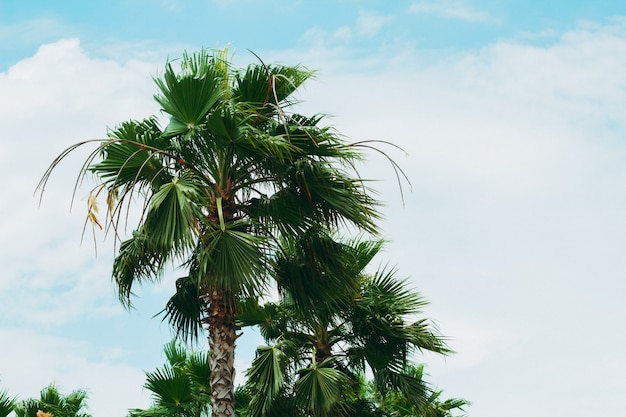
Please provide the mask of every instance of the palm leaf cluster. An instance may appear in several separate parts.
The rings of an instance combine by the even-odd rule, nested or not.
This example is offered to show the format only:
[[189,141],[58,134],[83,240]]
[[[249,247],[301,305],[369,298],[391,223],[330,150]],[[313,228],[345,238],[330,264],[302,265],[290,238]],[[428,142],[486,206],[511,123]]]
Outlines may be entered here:
[[[249,396],[246,412],[252,417],[285,415],[296,416],[368,415],[389,413],[390,409],[382,406],[390,398],[405,400],[406,405],[422,412],[433,408],[435,391],[418,375],[409,371],[414,354],[424,350],[445,354],[450,352],[443,339],[426,319],[420,318],[422,308],[426,303],[420,295],[408,289],[403,281],[395,278],[393,271],[380,270],[370,276],[364,269],[382,247],[380,242],[360,241],[341,243],[322,233],[306,235],[289,246],[278,258],[275,274],[283,290],[281,300],[260,305],[253,299],[246,300],[238,316],[241,326],[256,326],[268,345],[259,347],[251,367],[248,371],[245,391]],[[367,374],[372,375],[371,389],[377,396],[364,395],[362,377]],[[330,251],[326,256],[316,257],[324,247]],[[337,279],[344,282],[343,286],[331,284]],[[321,279],[327,275],[334,275],[334,279]],[[307,304],[312,298],[315,306]]]

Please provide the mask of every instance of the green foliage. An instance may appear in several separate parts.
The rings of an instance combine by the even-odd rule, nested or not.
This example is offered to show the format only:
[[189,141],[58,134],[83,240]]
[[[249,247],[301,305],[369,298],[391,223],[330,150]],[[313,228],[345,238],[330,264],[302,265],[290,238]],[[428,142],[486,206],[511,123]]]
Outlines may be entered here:
[[[411,365],[404,370],[405,374],[418,384],[424,387],[423,394],[418,401],[409,395],[407,390],[397,389],[391,391],[387,393],[384,399],[384,407],[391,415],[401,417],[463,417],[464,408],[470,404],[468,400],[454,398],[441,400],[442,390],[432,390],[423,382],[423,365]],[[383,401],[379,396],[376,400]]]
[[10,397],[6,391],[0,391],[0,417],[6,417],[14,410],[15,406],[15,399]]
[[178,343],[173,341],[165,345],[164,350],[167,362],[164,366],[146,374],[146,382],[144,387],[152,393],[152,405],[148,410],[135,409],[130,411],[129,417],[150,417],[157,416],[180,417],[204,417],[209,415],[210,407],[210,393],[208,355],[204,352],[188,352]]
[[[155,79],[159,92],[154,98],[170,118],[166,128],[159,126],[156,117],[125,121],[109,132],[109,138],[99,142],[97,149],[86,159],[81,176],[91,172],[102,182],[95,190],[94,197],[104,193],[107,199],[107,226],[118,238],[126,211],[137,201],[143,201],[141,217],[131,237],[121,242],[114,264],[113,275],[122,304],[130,306],[134,285],[159,279],[170,261],[188,270],[188,277],[200,296],[216,289],[237,297],[260,296],[265,291],[273,254],[280,250],[281,239],[320,226],[334,228],[346,224],[375,233],[376,203],[360,176],[350,169],[362,156],[357,147],[346,143],[328,127],[321,126],[322,117],[286,113],[286,109],[295,102],[293,95],[313,73],[301,67],[254,64],[242,69],[233,68],[226,50],[203,50],[195,54],[184,54],[181,60],[167,63],[162,76]],[[197,309],[177,309],[181,304],[174,300],[166,306],[166,317],[181,334],[191,336],[199,334],[199,318],[186,315],[199,313]],[[68,147],[51,165],[39,184],[42,190],[55,167],[64,157],[91,140]],[[94,199],[90,199],[89,219],[98,225]],[[189,296],[190,285],[180,285]]]
[[[184,55],[180,61],[168,62],[162,75],[155,80],[159,92],[153,97],[170,120],[163,128],[154,117],[123,122],[104,140],[82,142],[68,147],[51,164],[38,186],[42,190],[59,162],[81,145],[97,142],[97,148],[86,158],[75,186],[89,173],[99,181],[88,198],[88,220],[113,234],[119,246],[112,270],[120,301],[129,308],[136,285],[158,281],[172,264],[184,271],[163,311],[164,317],[184,338],[197,338],[204,324],[208,327],[213,369],[212,381],[224,381],[212,401],[224,401],[215,409],[221,415],[233,414],[232,362],[218,364],[234,350],[234,316],[239,300],[265,296],[272,278],[292,301],[265,315],[287,318],[299,313],[296,328],[284,328],[289,319],[263,331],[275,343],[277,331],[291,334],[281,351],[290,358],[324,340],[315,351],[321,360],[291,370],[304,372],[291,386],[320,393],[295,404],[297,408],[330,414],[346,391],[338,388],[351,380],[340,367],[366,362],[378,370],[375,358],[384,359],[379,363],[399,368],[412,346],[444,353],[445,347],[425,324],[407,324],[385,315],[405,314],[400,305],[388,304],[384,313],[367,294],[377,285],[403,302],[420,301],[385,288],[383,279],[359,280],[361,271],[378,250],[377,242],[351,246],[327,238],[344,226],[376,235],[377,203],[366,183],[354,169],[364,149],[373,149],[370,142],[348,144],[332,129],[323,125],[323,116],[288,113],[302,84],[314,74],[300,66],[253,64],[241,69],[233,68],[226,50],[204,51]],[[192,393],[197,385],[173,364],[148,376],[149,387],[158,397],[155,410],[176,412],[180,415],[196,415],[203,412]],[[280,401],[282,382],[270,383],[273,410],[294,411],[294,405]],[[291,379],[283,368],[289,361],[279,356],[266,359],[274,367],[273,380]],[[341,359],[324,362],[328,354],[322,350],[341,345],[339,341],[354,348]],[[130,237],[121,239],[122,229],[137,203],[140,216]],[[352,336],[351,326],[360,326],[358,320],[375,327],[377,334]],[[106,222],[98,221],[97,198],[106,197]],[[266,402],[253,395],[250,401],[267,411]],[[330,406],[316,398],[336,394]],[[380,317],[368,313],[367,308],[379,308]],[[306,317],[301,313],[312,307],[315,314]],[[396,174],[402,171],[391,161]]]
[[22,401],[17,404],[15,408],[15,413],[17,417],[41,417],[37,412],[49,413],[54,417],[90,417],[92,416],[84,411],[86,407],[87,393],[82,390],[75,390],[67,395],[63,395],[53,383],[41,390],[39,399],[33,398]]
[[[289,409],[292,416],[354,415],[357,411],[363,415],[382,415],[391,411],[384,406],[387,397],[406,400],[407,404],[423,411],[432,409],[434,390],[410,366],[413,356],[424,349],[444,355],[451,352],[428,320],[419,317],[426,302],[419,294],[407,289],[405,282],[394,277],[393,271],[382,270],[370,275],[364,270],[383,245],[378,241],[353,241],[342,244],[327,234],[317,232],[306,234],[284,245],[275,265],[277,275],[283,291],[281,300],[260,305],[253,299],[244,300],[240,305],[239,323],[243,326],[256,326],[266,340],[267,346],[260,346],[247,375],[246,390],[250,396],[247,412],[254,417],[279,415]],[[365,384],[360,375],[374,374],[373,382]]]

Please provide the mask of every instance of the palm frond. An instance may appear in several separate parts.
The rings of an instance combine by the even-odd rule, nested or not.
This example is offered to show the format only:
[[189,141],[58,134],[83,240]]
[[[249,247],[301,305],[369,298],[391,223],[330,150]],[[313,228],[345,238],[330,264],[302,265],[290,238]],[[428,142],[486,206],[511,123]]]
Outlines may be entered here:
[[432,390],[428,383],[423,380],[421,372],[421,367],[419,374],[411,374],[400,372],[396,372],[386,369],[380,370],[375,373],[374,382],[379,392],[385,397],[388,392],[395,391],[399,392],[413,406],[420,408],[425,407],[428,403]]
[[335,409],[342,407],[342,400],[349,388],[350,382],[349,378],[340,371],[332,367],[333,357],[321,363],[314,363],[311,367],[304,369],[299,372],[299,378],[295,385],[296,400],[299,405],[306,410],[317,416],[325,416]]
[[254,297],[249,297],[240,301],[238,309],[237,318],[238,325],[243,327],[256,326],[264,340],[268,343],[278,338],[287,331],[287,321],[291,319],[284,314],[280,306],[271,302],[266,303],[262,306],[258,304],[258,299]]
[[169,322],[172,328],[176,329],[177,335],[185,339],[196,340],[202,330],[202,323],[203,303],[200,297],[201,296],[198,279],[192,276],[186,276],[176,280],[176,291],[168,301],[163,311],[161,311],[164,315],[163,319]]
[[181,72],[177,72],[169,62],[162,77],[154,79],[161,93],[153,97],[171,117],[170,123],[166,128],[164,134],[169,137],[189,133],[202,123],[206,115],[218,102],[224,93],[221,80],[222,72],[216,67],[215,58],[204,51],[190,55],[185,54],[181,62]]
[[176,175],[171,182],[163,184],[151,199],[143,226],[144,232],[148,235],[151,242],[158,250],[164,253],[184,253],[193,247],[199,231],[197,229],[199,221],[198,217],[202,216],[201,210],[196,203],[201,197],[197,184],[189,173],[183,172],[180,176]]
[[251,415],[263,415],[267,413],[273,401],[281,391],[285,383],[285,378],[284,373],[289,359],[284,350],[290,347],[280,343],[273,346],[261,346],[257,348],[256,354],[251,366],[246,373],[250,386],[251,391],[254,393],[250,404],[250,411]]
[[287,174],[288,185],[299,198],[300,205],[307,208],[311,219],[323,220],[324,223],[335,226],[346,223],[352,224],[372,234],[376,234],[377,230],[373,222],[379,215],[375,208],[378,202],[372,197],[374,191],[364,187],[363,181],[350,176],[336,168],[329,166],[327,162],[301,159],[295,162]]
[[187,352],[176,340],[172,340],[164,345],[163,350],[168,364],[174,369],[178,367],[183,366],[186,364],[188,357]]
[[113,263],[113,279],[117,286],[119,300],[128,309],[131,305],[131,297],[133,294],[133,286],[147,280],[151,282],[160,280],[163,265],[168,258],[168,255],[155,249],[141,230],[133,234],[133,237],[121,243],[119,251]]
[[14,410],[15,406],[15,398],[11,398],[6,391],[0,391],[0,417],[6,417]]
[[237,75],[236,82],[233,92],[235,100],[246,103],[255,103],[258,107],[258,114],[265,117],[278,114],[283,106],[291,104],[285,102],[303,83],[313,75],[312,72],[297,66],[293,67],[279,66],[268,66],[261,62],[261,65],[251,65],[247,67],[246,71]]
[[264,261],[266,257],[265,249],[266,241],[264,237],[248,233],[248,226],[246,222],[238,222],[225,224],[223,230],[219,227],[209,230],[203,234],[204,243],[196,255],[192,269],[195,275],[203,278],[203,284],[208,288],[216,288],[227,289],[244,297],[257,295],[264,286],[267,267]]
[[186,375],[178,374],[170,367],[163,367],[165,368],[155,370],[146,374],[146,382],[144,386],[152,393],[153,398],[157,403],[160,406],[175,410],[189,406],[193,401],[193,396],[190,382]]
[[352,300],[358,290],[358,279],[360,271],[354,269],[354,263],[351,251],[343,244],[337,241],[323,231],[313,228],[303,233],[296,239],[283,241],[275,263],[275,278],[280,289],[289,294],[294,308],[299,309],[301,317],[309,317],[313,319],[321,318],[325,320],[343,307],[347,300]]

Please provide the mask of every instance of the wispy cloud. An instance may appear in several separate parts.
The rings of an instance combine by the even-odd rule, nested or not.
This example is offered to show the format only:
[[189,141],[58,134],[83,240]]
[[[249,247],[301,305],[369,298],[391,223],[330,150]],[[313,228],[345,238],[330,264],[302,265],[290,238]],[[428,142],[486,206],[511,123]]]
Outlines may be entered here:
[[440,17],[446,19],[459,20],[472,23],[500,23],[501,20],[488,12],[477,10],[463,0],[444,0],[438,1],[434,0],[428,1],[414,2],[408,9],[409,13],[422,14],[428,14]]
[[393,21],[393,17],[389,15],[385,15],[370,11],[361,10],[357,19],[352,25],[345,25],[338,28],[333,32],[324,36],[330,41],[336,42],[339,41],[352,41],[360,39],[369,39],[375,37],[382,31],[384,27],[388,25]]

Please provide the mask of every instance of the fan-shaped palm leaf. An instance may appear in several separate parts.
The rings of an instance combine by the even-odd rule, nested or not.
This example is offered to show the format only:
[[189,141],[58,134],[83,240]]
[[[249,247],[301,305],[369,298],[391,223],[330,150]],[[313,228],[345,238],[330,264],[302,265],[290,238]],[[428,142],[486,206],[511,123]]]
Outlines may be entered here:
[[303,369],[299,373],[300,376],[295,385],[296,402],[304,409],[310,411],[313,415],[320,416],[328,415],[332,410],[341,409],[346,403],[342,401],[349,390],[350,380],[346,375],[337,369],[331,367],[334,358],[330,358],[322,363],[314,363],[311,367]]

